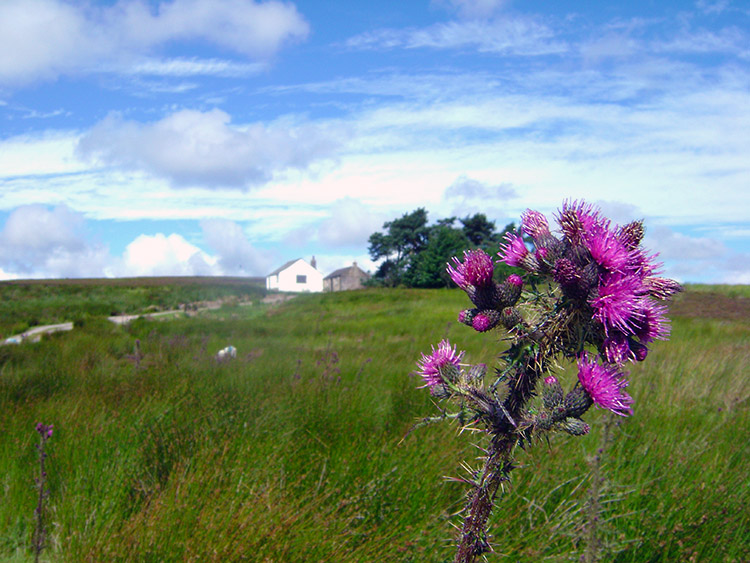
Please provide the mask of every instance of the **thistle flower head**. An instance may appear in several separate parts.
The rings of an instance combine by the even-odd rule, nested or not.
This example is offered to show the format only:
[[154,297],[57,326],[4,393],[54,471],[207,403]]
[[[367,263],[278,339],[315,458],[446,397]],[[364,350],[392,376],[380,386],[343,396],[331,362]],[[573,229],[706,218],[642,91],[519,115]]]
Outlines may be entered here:
[[618,238],[615,233],[608,229],[604,228],[596,228],[591,231],[587,232],[583,239],[584,245],[589,251],[593,259],[602,267],[610,272],[622,271],[628,263],[630,255],[629,251]]
[[545,236],[550,234],[548,221],[544,215],[537,211],[528,209],[521,215],[521,223],[523,232],[535,239]]
[[517,267],[521,265],[522,261],[529,253],[529,252],[521,236],[516,233],[506,233],[505,237],[506,243],[500,245],[500,251],[498,255],[504,263],[510,266]]
[[591,233],[595,227],[602,226],[607,222],[601,217],[599,209],[592,205],[583,201],[579,202],[575,201],[565,201],[558,216],[558,222],[566,239],[572,244],[579,244],[587,233]]
[[643,290],[640,280],[635,276],[614,275],[606,277],[598,287],[598,295],[590,300],[590,305],[595,309],[594,316],[603,326],[606,335],[610,330],[615,329],[625,334],[633,334],[633,321],[638,317]]
[[448,340],[444,339],[439,343],[437,349],[432,345],[432,353],[429,355],[422,354],[422,358],[418,363],[419,373],[425,382],[425,386],[431,387],[455,380],[460,370],[459,366],[465,351],[457,352],[455,346],[452,347]]
[[650,295],[656,299],[665,300],[682,290],[682,286],[677,282],[673,280],[665,278],[648,276],[643,281],[644,286]]
[[465,290],[471,287],[483,287],[492,283],[492,278],[494,270],[494,266],[492,258],[480,249],[464,251],[464,260],[463,264],[456,256],[452,258],[454,265],[448,264],[447,270],[451,278],[457,286]]
[[628,249],[632,250],[638,247],[643,238],[645,230],[643,225],[643,221],[634,221],[617,229],[617,236],[621,243]]
[[587,353],[582,353],[577,362],[578,370],[578,378],[581,385],[596,405],[609,410],[618,415],[624,416],[632,413],[631,405],[634,401],[623,389],[629,384],[617,367],[610,364],[601,364],[589,359]]
[[602,344],[602,356],[609,362],[615,364],[622,364],[633,358],[628,339],[625,335],[618,331],[612,331],[609,336],[605,338]]
[[641,306],[638,317],[635,321],[635,335],[640,339],[642,343],[647,344],[657,339],[662,340],[668,339],[670,332],[669,322],[665,315],[667,308],[666,306],[648,299],[642,299]]

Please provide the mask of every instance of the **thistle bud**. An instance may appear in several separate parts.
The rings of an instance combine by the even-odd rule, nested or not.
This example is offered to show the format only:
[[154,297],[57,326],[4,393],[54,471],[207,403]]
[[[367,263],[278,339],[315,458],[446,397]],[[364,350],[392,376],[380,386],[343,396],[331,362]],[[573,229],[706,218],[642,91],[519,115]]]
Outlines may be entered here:
[[473,309],[469,309],[461,311],[458,316],[458,322],[472,327],[472,322],[474,317],[479,310],[475,308]]
[[490,309],[482,310],[473,317],[471,326],[478,332],[485,332],[494,328],[500,323],[501,315],[498,311]]
[[562,387],[557,379],[553,374],[544,379],[543,394],[543,400],[544,406],[548,409],[552,409],[563,402],[564,395]]
[[505,307],[502,312],[502,322],[504,326],[507,330],[511,330],[519,324],[523,322],[523,318],[519,311],[514,307]]
[[590,426],[578,418],[573,417],[569,417],[557,423],[557,427],[571,435],[576,436],[586,435],[590,430]]
[[592,406],[593,402],[592,398],[589,395],[582,387],[577,386],[565,396],[564,403],[568,417],[579,417],[587,411]]
[[523,285],[523,280],[518,274],[511,274],[501,286],[499,286],[499,302],[497,305],[501,308],[515,305],[520,297]]

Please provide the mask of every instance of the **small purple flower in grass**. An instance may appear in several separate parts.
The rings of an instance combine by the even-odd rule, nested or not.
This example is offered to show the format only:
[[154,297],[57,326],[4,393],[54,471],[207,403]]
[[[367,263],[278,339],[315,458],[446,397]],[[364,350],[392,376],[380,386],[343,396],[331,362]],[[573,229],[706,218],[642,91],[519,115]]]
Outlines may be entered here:
[[460,362],[464,355],[464,351],[456,352],[455,346],[452,347],[448,340],[444,339],[439,343],[437,349],[432,345],[432,353],[429,355],[422,354],[422,358],[418,363],[419,373],[426,383],[423,387],[430,387],[452,381],[458,375]]
[[621,416],[625,416],[632,413],[631,407],[633,400],[623,389],[629,384],[617,367],[613,365],[603,365],[589,359],[587,354],[583,353],[578,360],[578,378],[582,386],[596,405],[609,410]]
[[473,318],[472,322],[472,326],[476,331],[481,332],[485,332],[490,329],[494,327],[493,321],[489,317],[489,316],[483,313],[479,313]]
[[491,257],[481,249],[464,251],[464,261],[462,264],[459,259],[455,257],[452,258],[454,265],[449,264],[447,270],[451,278],[457,286],[465,290],[471,287],[483,287],[492,283],[492,278],[494,270],[494,265]]
[[36,430],[43,439],[51,439],[53,432],[53,425],[46,425],[40,422],[36,426]]
[[529,252],[521,236],[515,233],[508,233],[505,235],[506,243],[500,245],[500,251],[498,254],[504,263],[510,266],[516,267],[520,266],[522,261],[529,253]]

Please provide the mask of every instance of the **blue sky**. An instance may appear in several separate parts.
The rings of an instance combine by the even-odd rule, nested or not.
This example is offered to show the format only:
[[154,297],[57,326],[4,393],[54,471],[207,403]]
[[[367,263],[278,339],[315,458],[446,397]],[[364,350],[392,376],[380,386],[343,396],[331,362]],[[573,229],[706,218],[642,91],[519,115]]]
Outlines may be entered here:
[[750,4],[737,0],[590,2],[483,0],[253,2],[249,0],[94,1],[0,0],[0,279],[156,275],[265,275],[291,258],[315,256],[324,274],[355,261],[371,269],[366,239],[385,222],[423,206],[432,220],[483,212],[501,228],[530,207],[551,215],[566,198],[596,202],[616,223],[645,219],[647,246],[664,260],[666,275],[688,282],[750,283]]

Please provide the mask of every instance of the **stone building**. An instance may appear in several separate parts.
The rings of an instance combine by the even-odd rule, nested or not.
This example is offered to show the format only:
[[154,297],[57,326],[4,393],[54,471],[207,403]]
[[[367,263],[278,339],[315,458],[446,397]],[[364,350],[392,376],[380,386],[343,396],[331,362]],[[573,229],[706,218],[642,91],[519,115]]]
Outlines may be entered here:
[[328,292],[350,290],[364,288],[364,282],[370,278],[370,274],[364,271],[354,262],[351,266],[339,269],[330,274],[323,279],[324,291]]

